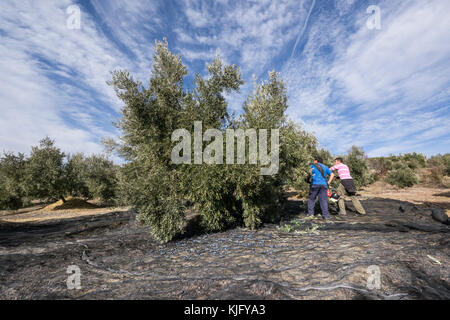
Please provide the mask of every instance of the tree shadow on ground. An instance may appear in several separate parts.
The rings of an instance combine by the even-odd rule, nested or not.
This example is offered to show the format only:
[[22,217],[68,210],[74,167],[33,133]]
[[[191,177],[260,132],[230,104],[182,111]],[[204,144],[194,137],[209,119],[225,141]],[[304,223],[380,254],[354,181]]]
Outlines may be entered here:
[[446,192],[445,192],[433,194],[433,196],[439,196],[446,197],[450,197],[450,191]]
[[237,227],[241,226],[238,222],[228,227],[223,230],[215,231],[209,231],[204,228],[201,222],[202,218],[200,214],[195,214],[188,218],[185,224],[183,231],[179,233],[173,238],[171,242],[174,242],[204,235],[217,233],[224,232],[234,229]]
[[[408,232],[412,230],[416,230],[426,232],[448,232],[448,229],[443,225],[433,220],[427,204],[421,205],[399,200],[380,198],[373,198],[360,201],[368,214],[364,215],[358,214],[351,201],[346,201],[347,216],[338,215],[339,211],[337,203],[329,203],[329,210],[331,219],[327,220],[321,219],[321,211],[320,206],[316,202],[315,213],[315,219],[312,221],[302,221],[307,215],[307,201],[293,198],[291,194],[283,206],[280,216],[272,223],[266,223],[265,226],[271,225],[274,227],[290,224],[293,229],[298,231],[307,230],[314,225],[319,225],[322,230],[344,230],[382,232]],[[188,218],[183,233],[178,234],[172,241],[176,241],[204,235],[212,233],[204,229],[201,224],[201,216],[197,214]],[[242,224],[237,223],[219,232],[226,232],[237,227],[242,227]],[[440,204],[433,203],[431,207],[435,207]],[[301,223],[297,220],[301,219]]]
[[435,202],[437,201],[432,202],[426,201],[428,202],[424,202],[423,205],[426,208],[440,208],[446,210],[450,210],[450,203],[446,202]]
[[51,203],[47,202],[38,202],[40,203],[36,203],[24,206],[25,207],[15,210],[0,210],[0,217],[4,217],[13,215],[22,214],[38,211],[45,207],[47,205]]

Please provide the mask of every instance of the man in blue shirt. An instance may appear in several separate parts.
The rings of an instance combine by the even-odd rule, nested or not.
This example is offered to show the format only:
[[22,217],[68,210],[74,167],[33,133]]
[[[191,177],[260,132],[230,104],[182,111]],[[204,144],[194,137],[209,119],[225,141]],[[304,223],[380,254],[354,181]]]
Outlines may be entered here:
[[332,171],[326,166],[321,163],[322,159],[319,157],[314,158],[314,163],[310,167],[310,173],[312,177],[312,180],[309,191],[308,204],[308,216],[313,218],[314,214],[314,209],[316,198],[318,197],[322,213],[324,219],[330,219],[328,208],[327,193],[328,188],[327,179],[327,175],[331,175]]

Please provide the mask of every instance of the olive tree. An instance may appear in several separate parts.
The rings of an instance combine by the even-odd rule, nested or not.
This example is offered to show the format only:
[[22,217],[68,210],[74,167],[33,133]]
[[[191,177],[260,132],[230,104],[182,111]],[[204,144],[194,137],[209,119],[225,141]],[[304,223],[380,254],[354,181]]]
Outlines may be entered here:
[[55,146],[55,142],[48,137],[46,137],[39,142],[39,146],[33,146],[31,149],[31,154],[27,162],[27,165],[25,171],[28,194],[35,199],[46,199],[53,200],[60,199],[64,201],[69,189],[67,176],[64,169],[64,163],[65,153]]
[[[309,146],[301,148],[308,151],[314,139],[287,121],[285,113],[287,106],[287,98],[285,86],[274,71],[268,74],[270,79],[256,86],[253,94],[248,97],[243,107],[243,113],[238,119],[229,114],[225,94],[238,91],[243,82],[238,68],[234,65],[226,65],[217,57],[207,65],[208,76],[196,75],[192,89],[184,90],[183,79],[187,72],[179,55],[171,54],[165,41],[156,43],[149,84],[147,88],[124,70],[112,72],[112,79],[109,83],[114,87],[118,96],[123,102],[122,116],[117,125],[122,133],[119,142],[108,141],[127,162],[118,173],[119,184],[118,192],[123,203],[131,204],[138,210],[138,219],[148,224],[154,236],[161,241],[168,241],[182,231],[185,220],[185,202],[192,203],[200,216],[200,222],[206,231],[219,231],[235,225],[241,225],[251,228],[256,228],[266,221],[274,221],[277,217],[284,199],[282,189],[292,172],[293,162],[305,160],[299,152],[294,160],[289,154],[304,141]],[[172,141],[172,132],[182,128],[187,130],[190,141],[189,159],[196,158],[195,144],[199,144],[202,153],[211,141],[195,141],[195,126],[196,122],[201,122],[200,134],[201,138],[210,129],[218,130],[218,135],[226,136],[230,129],[279,130],[279,146],[269,138],[268,147],[271,156],[279,152],[278,167],[274,174],[266,175],[260,173],[268,166],[261,161],[249,162],[249,152],[245,153],[245,163],[224,163],[186,162],[181,164],[172,162],[171,154],[178,141]],[[214,140],[216,148],[211,154],[221,154],[227,147],[228,140]],[[251,146],[246,138],[243,143],[247,152]],[[231,146],[235,146],[240,142],[232,136]]]
[[25,155],[21,153],[16,154],[7,152],[0,158],[0,208],[5,209],[17,209],[25,205],[28,201],[26,185],[24,179],[26,162]]
[[373,182],[373,178],[369,170],[368,165],[368,158],[364,151],[361,147],[356,146],[352,146],[348,153],[343,158],[344,162],[349,168],[352,176],[355,183],[356,187],[361,187]]

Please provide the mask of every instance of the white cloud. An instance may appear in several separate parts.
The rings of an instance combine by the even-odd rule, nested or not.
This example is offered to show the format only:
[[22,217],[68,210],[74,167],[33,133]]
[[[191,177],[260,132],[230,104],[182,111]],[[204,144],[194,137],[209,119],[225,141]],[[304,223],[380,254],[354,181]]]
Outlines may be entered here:
[[97,20],[82,10],[81,30],[69,30],[66,26],[66,8],[73,2],[68,0],[49,0],[43,4],[30,0],[26,1],[3,1],[0,12],[0,71],[3,75],[0,79],[0,150],[28,151],[30,146],[46,135],[54,136],[65,151],[100,152],[99,137],[116,133],[110,125],[121,105],[105,81],[110,78],[109,71],[118,67],[128,69],[138,80],[147,81],[155,38],[176,35],[177,42],[174,46],[195,73],[199,61],[209,61],[219,52],[226,62],[239,65],[245,82],[240,94],[227,95],[231,110],[239,111],[246,96],[252,89],[252,75],[265,78],[268,67],[282,65],[282,78],[286,80],[289,96],[289,115],[315,133],[322,144],[336,152],[344,152],[353,144],[366,146],[370,154],[413,151],[416,147],[431,152],[444,148],[445,144],[428,144],[449,136],[450,84],[450,22],[446,16],[450,9],[450,2],[442,0],[380,1],[382,30],[368,30],[366,26],[367,13],[361,1],[336,0],[334,10],[325,10],[321,2],[292,0],[239,2],[222,0],[213,2],[184,0],[171,6],[176,15],[160,15],[166,4],[161,1],[107,1],[93,0],[91,4],[101,19]]
[[[364,25],[368,16],[363,11],[353,17],[357,31],[348,38],[346,20],[340,20],[339,13],[320,16],[311,28],[303,53],[298,59],[288,62],[283,69],[283,76],[287,81],[290,97],[290,113],[292,117],[304,122],[306,127],[315,132],[322,143],[336,152],[343,153],[353,144],[370,146],[369,155],[379,155],[383,151],[396,152],[414,151],[414,147],[422,147],[434,139],[438,139],[449,135],[449,95],[450,23],[445,14],[450,10],[450,2],[436,0],[401,3],[386,1],[380,4],[382,17],[382,30],[370,30]],[[332,48],[332,55],[320,55],[321,48]]]
[[157,31],[163,24],[163,20],[159,15],[160,1],[156,0],[142,0],[136,1],[110,0],[106,1],[100,0],[92,0],[91,2],[100,18],[99,24],[106,24],[111,31],[111,35],[136,56],[134,63],[134,68],[130,71],[139,79],[147,79],[153,51],[154,41],[154,36]]
[[[295,39],[308,15],[312,2],[308,1],[301,2],[297,1],[259,1],[251,2],[209,3],[200,1],[186,0],[184,4],[184,12],[191,26],[189,30],[191,34],[187,34],[187,30],[178,28],[174,30],[180,42],[191,45],[195,44],[200,45],[197,51],[204,50],[208,53],[211,48],[215,49],[219,48],[224,57],[236,63],[241,66],[245,75],[249,77],[259,69],[258,75],[264,70],[264,66],[285,49],[286,44]],[[184,52],[185,48],[181,46],[180,51]],[[203,28],[212,24],[212,28]]]
[[208,50],[209,51],[201,50],[196,50],[184,49],[182,52],[182,58],[190,61],[197,60],[210,61],[214,59],[216,55],[217,52],[212,49]]
[[226,96],[231,111],[239,113],[242,109],[242,105],[248,95],[253,89],[253,76],[265,78],[268,67],[278,55],[292,51],[292,47],[299,33],[303,32],[313,1],[299,1],[295,0],[281,1],[261,1],[243,2],[227,1],[209,2],[186,0],[182,3],[189,27],[179,28],[174,28],[178,43],[177,48],[188,63],[195,60],[211,60],[214,56],[214,51],[219,50],[221,58],[227,63],[234,63],[240,67],[242,77],[246,84],[241,87],[240,93],[234,93]]
[[[69,30],[66,25],[67,14],[66,9],[73,2],[54,0],[43,5],[30,1],[3,2],[0,12],[0,23],[2,31],[0,72],[2,73],[0,88],[1,113],[0,124],[0,149],[27,152],[30,146],[46,135],[56,138],[58,144],[67,152],[82,151],[89,153],[102,151],[99,134],[114,134],[114,130],[106,130],[102,127],[110,127],[110,122],[121,106],[113,91],[104,82],[110,78],[109,71],[118,65],[130,65],[125,56],[109,41],[100,33],[88,14],[82,11],[81,30]],[[87,117],[80,118],[80,110],[73,112],[82,105],[91,112],[89,123]],[[92,117],[96,110],[101,116],[94,121]],[[102,107],[96,106],[100,101],[104,101]]]
[[357,33],[350,38],[351,44],[329,72],[343,86],[347,96],[359,103],[368,103],[372,105],[376,105],[390,99],[395,99],[402,95],[405,100],[412,101],[419,101],[428,97],[446,84],[450,70],[450,66],[447,62],[450,56],[450,21],[447,17],[447,13],[450,9],[450,1],[423,1],[410,5],[405,5],[392,12],[388,8],[382,9],[383,28],[379,31],[371,30],[362,26]]

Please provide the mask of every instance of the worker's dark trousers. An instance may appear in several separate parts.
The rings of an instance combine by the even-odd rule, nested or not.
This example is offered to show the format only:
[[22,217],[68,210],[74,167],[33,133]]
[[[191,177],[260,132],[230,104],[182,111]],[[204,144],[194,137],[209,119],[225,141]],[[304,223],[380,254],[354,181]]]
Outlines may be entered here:
[[324,218],[329,218],[328,204],[327,197],[327,186],[323,185],[311,185],[309,190],[308,205],[308,215],[313,217],[314,213],[314,209],[316,197],[318,196],[319,202],[321,208],[322,214]]

